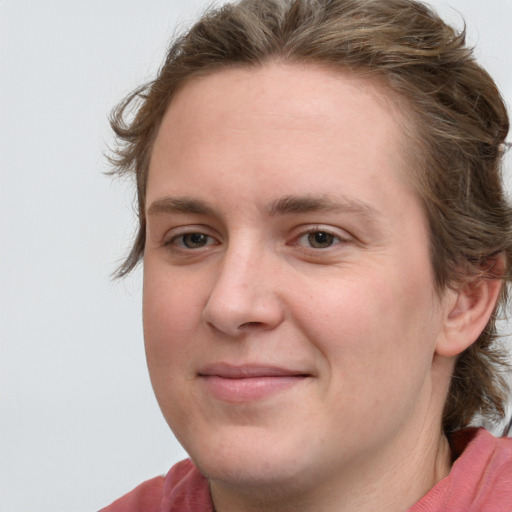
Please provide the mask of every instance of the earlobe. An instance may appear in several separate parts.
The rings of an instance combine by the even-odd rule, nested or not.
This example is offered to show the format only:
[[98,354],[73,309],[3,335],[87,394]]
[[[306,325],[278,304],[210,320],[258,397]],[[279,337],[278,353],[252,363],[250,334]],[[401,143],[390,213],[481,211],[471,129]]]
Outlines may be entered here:
[[474,343],[485,328],[493,312],[500,293],[502,283],[499,278],[484,275],[476,278],[464,284],[460,289],[449,291],[446,303],[446,313],[443,332],[436,346],[436,354],[447,357],[454,357],[461,353],[473,343]]

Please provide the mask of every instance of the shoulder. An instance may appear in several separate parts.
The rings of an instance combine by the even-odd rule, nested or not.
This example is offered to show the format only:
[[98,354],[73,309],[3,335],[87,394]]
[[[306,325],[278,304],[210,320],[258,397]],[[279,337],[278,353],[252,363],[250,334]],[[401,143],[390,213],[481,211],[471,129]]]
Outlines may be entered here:
[[482,484],[486,483],[494,485],[511,482],[512,456],[512,438],[502,437],[498,438],[481,428],[468,428],[453,435],[452,442],[452,450],[457,458],[454,463],[452,473],[456,476],[470,475]]
[[484,429],[471,428],[455,433],[451,439],[451,445],[455,460],[449,475],[435,486],[432,490],[413,507],[409,510],[412,512],[510,512],[512,508],[512,438],[496,438]]
[[118,499],[108,506],[100,510],[100,512],[137,512],[141,511],[150,512],[158,512],[162,498],[164,482],[164,477],[160,476],[144,482],[127,494]]
[[161,476],[144,482],[129,493],[99,512],[213,512],[208,483],[206,479],[189,459],[177,463],[172,467],[165,478]]
[[468,429],[472,434],[459,460],[456,461],[453,468],[456,479],[453,483],[463,488],[472,496],[474,510],[485,512],[509,512],[512,508],[512,439],[504,437],[496,438],[484,429]]

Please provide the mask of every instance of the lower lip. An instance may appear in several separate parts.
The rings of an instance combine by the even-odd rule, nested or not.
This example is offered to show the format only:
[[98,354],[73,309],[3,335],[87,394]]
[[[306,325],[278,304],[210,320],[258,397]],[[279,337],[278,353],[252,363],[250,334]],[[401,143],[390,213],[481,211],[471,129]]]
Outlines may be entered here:
[[308,377],[302,376],[269,376],[238,378],[226,378],[218,376],[200,376],[209,393],[216,399],[228,402],[244,402],[262,399],[286,390],[304,381]]

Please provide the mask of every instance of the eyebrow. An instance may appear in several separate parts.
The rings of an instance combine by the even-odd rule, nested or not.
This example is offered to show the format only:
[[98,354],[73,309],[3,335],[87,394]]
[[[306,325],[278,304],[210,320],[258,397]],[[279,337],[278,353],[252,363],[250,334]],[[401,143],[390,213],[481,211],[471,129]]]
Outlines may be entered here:
[[[298,196],[290,195],[279,198],[272,203],[269,212],[271,216],[317,212],[348,213],[354,214],[370,221],[377,221],[378,213],[374,207],[360,200],[345,197],[313,196]],[[215,208],[211,205],[204,201],[188,197],[164,197],[153,202],[147,210],[147,215],[171,214],[176,213],[187,213],[205,215],[215,215]]]
[[377,210],[372,206],[367,203],[356,199],[344,197],[334,197],[324,196],[320,197],[306,196],[285,196],[277,200],[273,203],[270,211],[272,215],[317,212],[330,212],[337,213],[346,212],[351,213],[372,221],[377,220],[378,216]]
[[214,215],[214,208],[203,201],[186,197],[164,197],[166,198],[159,199],[153,202],[147,210],[147,215],[153,215],[177,213],[187,213],[209,215]]

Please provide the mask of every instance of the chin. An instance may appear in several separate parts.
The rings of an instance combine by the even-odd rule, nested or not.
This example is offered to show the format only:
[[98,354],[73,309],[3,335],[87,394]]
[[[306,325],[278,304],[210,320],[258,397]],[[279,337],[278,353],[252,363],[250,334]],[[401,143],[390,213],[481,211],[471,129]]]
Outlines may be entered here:
[[249,427],[240,429],[239,433],[226,436],[222,439],[216,439],[210,443],[201,443],[201,446],[193,447],[185,446],[195,464],[210,481],[217,481],[229,485],[248,487],[265,487],[284,486],[301,481],[305,478],[305,468],[311,469],[311,463],[310,458],[304,450],[298,449],[298,446],[305,446],[303,442],[294,442],[288,437],[281,434],[277,440],[272,435],[265,432],[249,432]]

